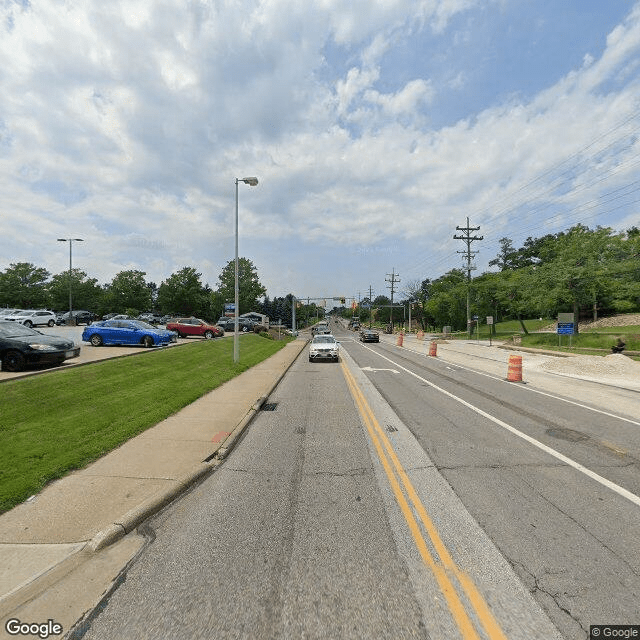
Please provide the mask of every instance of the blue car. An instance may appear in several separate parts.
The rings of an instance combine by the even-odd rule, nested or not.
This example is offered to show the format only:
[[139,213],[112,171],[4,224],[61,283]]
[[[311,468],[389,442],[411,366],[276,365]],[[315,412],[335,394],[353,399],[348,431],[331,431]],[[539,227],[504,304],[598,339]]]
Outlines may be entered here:
[[146,347],[163,346],[177,341],[177,336],[175,332],[161,329],[142,321],[136,320],[108,320],[95,322],[85,328],[82,334],[82,341],[89,342],[94,346],[111,345],[142,345]]

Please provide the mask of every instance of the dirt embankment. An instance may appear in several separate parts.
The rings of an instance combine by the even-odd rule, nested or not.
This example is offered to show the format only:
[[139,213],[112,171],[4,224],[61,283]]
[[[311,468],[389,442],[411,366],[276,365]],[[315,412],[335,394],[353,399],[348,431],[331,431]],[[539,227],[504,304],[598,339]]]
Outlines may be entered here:
[[640,314],[631,314],[627,315],[621,315],[600,319],[594,322],[583,322],[579,323],[579,329],[594,329],[606,327],[627,326],[640,326]]

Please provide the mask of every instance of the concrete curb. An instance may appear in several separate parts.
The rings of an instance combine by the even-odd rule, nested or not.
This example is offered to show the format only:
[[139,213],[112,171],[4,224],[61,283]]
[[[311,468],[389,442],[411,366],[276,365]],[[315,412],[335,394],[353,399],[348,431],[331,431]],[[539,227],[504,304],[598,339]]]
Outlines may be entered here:
[[97,552],[116,542],[129,533],[147,519],[159,511],[185,492],[190,487],[213,472],[229,454],[238,442],[245,428],[249,425],[268,397],[275,389],[297,359],[308,341],[304,340],[289,344],[301,344],[289,363],[268,390],[266,395],[259,398],[244,417],[234,428],[230,434],[207,460],[197,465],[189,472],[176,480],[173,486],[152,496],[124,514],[115,522],[98,532],[87,544],[85,549],[91,552]]
[[87,550],[96,552],[116,542],[134,529],[145,520],[159,511],[174,499],[182,494],[191,486],[212,472],[219,465],[215,463],[202,463],[196,466],[189,472],[178,479],[172,487],[157,493],[127,512],[118,520],[97,533],[87,545]]

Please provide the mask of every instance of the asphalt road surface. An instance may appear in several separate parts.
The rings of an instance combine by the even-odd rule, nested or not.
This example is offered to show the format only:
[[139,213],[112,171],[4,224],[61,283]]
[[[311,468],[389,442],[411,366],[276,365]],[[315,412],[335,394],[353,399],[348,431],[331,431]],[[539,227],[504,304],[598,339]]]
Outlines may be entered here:
[[348,638],[517,639],[588,638],[590,624],[640,624],[640,423],[559,398],[385,344],[361,345],[354,333],[334,331],[342,346],[341,363],[308,363],[305,350],[268,401],[270,411],[261,411],[236,449],[214,474],[142,527],[150,542],[89,626],[85,638]]

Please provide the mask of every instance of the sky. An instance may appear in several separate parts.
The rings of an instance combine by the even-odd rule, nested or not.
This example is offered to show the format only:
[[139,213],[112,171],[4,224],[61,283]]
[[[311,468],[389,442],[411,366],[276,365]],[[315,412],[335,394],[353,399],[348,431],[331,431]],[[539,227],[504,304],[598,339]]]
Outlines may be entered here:
[[239,255],[251,259],[270,298],[291,293],[301,298],[351,297],[390,295],[388,278],[397,273],[397,291],[465,265],[459,227],[473,227],[474,275],[486,272],[506,236],[519,248],[527,238],[563,231],[577,224],[623,231],[640,223],[640,2],[621,0],[108,0],[0,0],[0,271],[17,262],[30,262],[55,274],[68,270],[69,248],[57,238],[82,238],[73,244],[73,266],[106,284],[122,270],[137,269],[158,285],[181,267],[195,267],[204,282],[216,289],[220,272],[235,255],[236,179],[255,176],[259,185],[238,184]]

